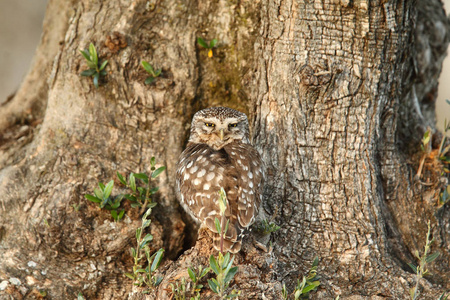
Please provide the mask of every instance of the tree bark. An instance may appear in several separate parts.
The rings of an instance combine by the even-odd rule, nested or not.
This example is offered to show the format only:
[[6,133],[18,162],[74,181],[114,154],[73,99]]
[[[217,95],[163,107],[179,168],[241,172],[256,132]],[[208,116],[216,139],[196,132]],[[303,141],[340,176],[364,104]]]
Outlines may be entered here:
[[[0,211],[0,282],[9,281],[0,292],[0,299],[40,298],[39,291],[46,291],[48,299],[75,298],[79,291],[88,299],[171,299],[169,284],[187,276],[187,267],[207,266],[212,250],[210,237],[202,233],[196,243],[195,227],[175,199],[175,164],[186,142],[191,117],[199,109],[210,106],[228,106],[248,113],[254,142],[268,167],[263,208],[282,228],[272,236],[273,247],[266,254],[247,241],[235,260],[240,270],[230,286],[242,292],[240,299],[280,299],[283,282],[292,291],[298,278],[307,273],[313,259],[318,256],[321,285],[311,298],[322,299],[407,299],[416,279],[406,264],[415,261],[414,251],[423,251],[428,219],[433,224],[434,250],[442,254],[430,267],[433,276],[421,280],[421,298],[435,298],[450,287],[450,237],[448,204],[438,209],[434,204],[447,181],[441,174],[442,164],[428,158],[422,180],[414,179],[420,160],[420,141],[427,127],[434,127],[434,103],[438,78],[448,42],[449,22],[439,1],[344,1],[219,1],[214,3],[165,1],[72,1],[50,0],[41,41],[31,70],[15,97],[0,108]],[[130,248],[135,246],[135,230],[140,224],[140,213],[125,203],[126,215],[123,221],[115,223],[107,211],[101,210],[84,198],[84,194],[92,194],[97,182],[109,182],[117,173],[150,172],[151,156],[167,168],[156,183],[160,188],[155,199],[158,204],[151,216],[152,250],[166,249],[165,261],[158,272],[163,282],[147,296],[122,274],[132,269]],[[107,74],[97,90],[89,78],[78,76],[87,67],[80,53],[91,42],[95,45],[101,59],[108,59]],[[163,71],[152,85],[145,85],[146,72],[139,66],[144,59]],[[219,41],[212,58],[196,42],[197,37]],[[108,48],[104,43],[113,36],[127,40],[126,48]],[[207,287],[202,290],[202,299],[215,299]]]

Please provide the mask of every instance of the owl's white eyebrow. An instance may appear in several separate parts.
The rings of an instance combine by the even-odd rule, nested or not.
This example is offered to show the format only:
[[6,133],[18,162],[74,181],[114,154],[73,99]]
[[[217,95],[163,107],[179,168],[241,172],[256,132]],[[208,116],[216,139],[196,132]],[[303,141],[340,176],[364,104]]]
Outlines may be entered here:
[[227,119],[227,120],[229,124],[237,123],[241,122],[236,118],[231,118]]
[[203,121],[201,122],[210,123],[214,123],[218,120],[216,119],[204,119],[200,121]]

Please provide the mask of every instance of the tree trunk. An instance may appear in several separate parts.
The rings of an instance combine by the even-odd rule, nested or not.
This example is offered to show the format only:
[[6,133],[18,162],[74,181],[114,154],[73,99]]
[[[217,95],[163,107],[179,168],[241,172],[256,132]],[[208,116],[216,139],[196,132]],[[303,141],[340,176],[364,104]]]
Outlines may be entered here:
[[[241,290],[241,299],[280,299],[283,282],[292,293],[296,280],[306,274],[315,256],[319,257],[320,288],[311,298],[322,299],[407,299],[416,279],[406,263],[416,262],[413,253],[424,248],[428,219],[432,222],[433,249],[442,255],[428,267],[434,275],[420,281],[421,299],[435,299],[450,286],[450,238],[448,205],[438,208],[434,205],[448,179],[441,176],[442,164],[428,157],[420,180],[414,179],[421,158],[420,141],[428,125],[434,129],[434,104],[437,82],[448,41],[449,24],[440,1],[337,1],[226,1],[210,2],[144,1],[73,1],[49,0],[42,38],[32,68],[15,97],[0,109],[0,211],[0,299],[40,298],[44,290],[48,299],[74,299],[79,292],[89,299],[171,299],[170,284],[187,276],[187,267],[207,266],[212,250],[210,238],[202,233],[196,244],[196,229],[175,198],[175,163],[185,144],[192,115],[201,108],[220,105],[237,109],[249,114],[255,144],[266,164],[267,174],[263,208],[282,228],[272,236],[273,249],[263,252],[247,242],[235,259],[239,269],[230,288]],[[114,222],[109,214],[84,198],[84,194],[92,194],[97,182],[109,182],[117,171],[123,174],[150,172],[152,156],[167,168],[158,181],[157,205],[151,216],[152,250],[165,248],[165,260],[158,273],[164,281],[147,296],[122,274],[132,271],[131,247],[135,247],[135,230],[140,224],[140,212],[124,201],[126,212],[124,221]],[[87,66],[79,51],[93,42],[102,60],[108,59],[107,74],[97,90],[90,79],[79,75]],[[143,83],[148,75],[139,64],[144,59],[163,72],[150,86]],[[195,42],[197,37],[220,41],[212,56]],[[201,299],[214,299],[210,289],[204,286]],[[121,193],[118,180],[113,194]],[[111,40],[127,41],[114,46]],[[439,139],[432,139],[436,149]]]

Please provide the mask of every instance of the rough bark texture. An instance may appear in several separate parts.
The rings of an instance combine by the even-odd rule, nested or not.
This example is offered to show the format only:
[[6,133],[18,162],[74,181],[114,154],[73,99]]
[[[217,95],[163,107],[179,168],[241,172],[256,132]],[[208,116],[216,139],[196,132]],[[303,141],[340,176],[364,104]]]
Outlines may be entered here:
[[[231,287],[242,290],[242,299],[280,299],[281,285],[285,282],[291,291],[297,279],[307,272],[315,255],[320,259],[321,286],[312,298],[331,299],[341,294],[341,299],[407,299],[414,280],[405,263],[415,261],[411,253],[424,247],[427,220],[431,219],[436,240],[432,249],[442,253],[431,269],[435,276],[421,282],[422,298],[433,298],[449,287],[449,205],[438,209],[433,206],[443,185],[438,164],[429,162],[426,175],[434,181],[430,186],[414,180],[420,154],[419,142],[426,127],[434,124],[433,110],[437,81],[448,40],[448,21],[439,1],[268,1],[220,1],[216,3],[164,1],[74,1],[50,0],[42,38],[31,71],[15,97],[0,108],[0,211],[0,281],[11,281],[0,292],[0,299],[39,298],[39,290],[46,290],[49,299],[75,298],[79,291],[88,299],[169,299],[168,284],[187,275],[187,267],[207,264],[212,251],[210,237],[203,233],[195,245],[195,229],[176,201],[174,191],[175,163],[185,144],[191,117],[199,108],[215,105],[228,106],[248,113],[252,124],[254,140],[266,163],[268,177],[263,208],[282,227],[273,237],[273,251],[262,252],[247,241],[235,260],[240,269]],[[152,249],[165,248],[167,258],[160,271],[164,282],[147,296],[122,275],[132,269],[130,247],[134,246],[134,233],[139,224],[139,212],[128,205],[125,220],[114,224],[108,212],[83,199],[84,194],[91,193],[97,182],[108,182],[116,172],[149,172],[151,156],[168,168],[156,184],[161,187],[154,201],[159,203],[152,215]],[[95,44],[101,58],[109,60],[108,72],[99,89],[95,89],[90,79],[78,75],[87,66],[78,51],[91,42]],[[151,85],[143,84],[147,74],[139,65],[143,59],[162,70],[162,75]],[[195,41],[200,36],[209,41],[216,37],[219,42],[212,58]],[[104,45],[115,38],[125,38],[127,45],[124,49],[111,49]],[[206,288],[202,299],[215,298]]]

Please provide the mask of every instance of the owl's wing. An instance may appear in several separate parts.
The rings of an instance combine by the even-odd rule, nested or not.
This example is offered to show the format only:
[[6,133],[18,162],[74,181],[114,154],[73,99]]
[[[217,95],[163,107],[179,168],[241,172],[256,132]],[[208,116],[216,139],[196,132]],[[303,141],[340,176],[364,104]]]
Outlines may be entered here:
[[[229,155],[237,174],[237,180],[235,200],[237,204],[237,219],[241,227],[247,228],[254,223],[255,219],[259,212],[260,205],[262,198],[264,173],[262,160],[258,152],[250,144],[238,143],[233,143],[225,147],[225,149]],[[232,192],[230,194],[234,196]]]
[[215,231],[214,221],[216,217],[220,217],[220,211],[217,200],[219,196],[220,187],[223,187],[225,168],[229,163],[227,154],[223,151],[215,151],[205,144],[189,143],[184,151],[178,164],[177,175],[177,185],[179,193],[180,202],[187,212],[191,214],[197,222],[204,223],[210,230]]

